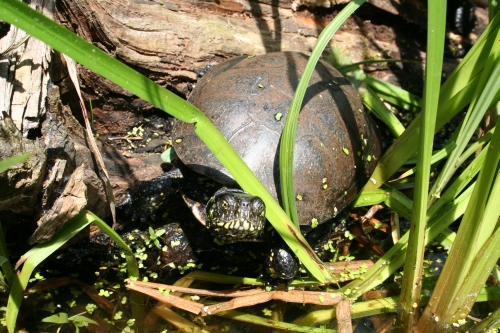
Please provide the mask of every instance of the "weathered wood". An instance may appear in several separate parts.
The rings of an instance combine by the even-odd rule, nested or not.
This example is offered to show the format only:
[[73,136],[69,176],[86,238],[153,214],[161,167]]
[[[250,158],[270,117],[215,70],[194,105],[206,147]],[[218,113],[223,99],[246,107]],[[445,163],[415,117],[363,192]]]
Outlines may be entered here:
[[[56,17],[58,21],[70,28],[76,27],[76,32],[81,36],[95,43],[111,54],[134,66],[141,68],[159,81],[170,82],[175,86],[176,81],[196,80],[196,72],[207,65],[216,63],[223,58],[245,54],[252,55],[262,54],[268,52],[293,50],[308,53],[314,45],[319,34],[332,17],[314,15],[305,10],[295,12],[293,4],[309,3],[325,3],[336,4],[338,1],[271,1],[281,6],[278,7],[255,1],[242,0],[228,1],[195,1],[171,0],[166,2],[131,0],[119,2],[107,0],[77,0],[71,1],[61,0],[58,4]],[[339,31],[332,42],[342,49],[350,49],[355,60],[363,59],[363,39],[358,31]],[[398,51],[388,43],[381,46],[393,51]],[[357,44],[358,48],[352,48]]]
[[56,201],[48,212],[43,215],[41,219],[37,223],[39,226],[33,235],[29,238],[29,243],[33,244],[50,240],[56,231],[66,222],[77,215],[82,210],[87,206],[87,187],[84,181],[85,166],[82,163],[71,175],[62,194]]
[[[39,128],[41,119],[46,111],[45,101],[49,79],[48,69],[51,58],[51,48],[37,39],[29,37],[25,32],[11,25],[8,34],[0,40],[0,111],[5,111],[11,118],[16,126],[22,133],[25,138],[31,130]],[[30,6],[38,10],[48,17],[53,18],[54,0],[36,0],[31,2]]]
[[11,119],[8,115],[4,114],[2,119],[0,119],[0,160],[26,153],[32,154],[27,161],[13,166],[6,171],[0,173],[0,211],[9,210],[18,214],[33,214],[36,208],[35,206],[38,200],[47,165],[47,159],[41,144],[40,140],[31,140],[24,138]]
[[341,300],[343,301],[339,302],[336,308],[337,328],[339,333],[351,333],[353,332],[350,312],[350,304],[349,300]]

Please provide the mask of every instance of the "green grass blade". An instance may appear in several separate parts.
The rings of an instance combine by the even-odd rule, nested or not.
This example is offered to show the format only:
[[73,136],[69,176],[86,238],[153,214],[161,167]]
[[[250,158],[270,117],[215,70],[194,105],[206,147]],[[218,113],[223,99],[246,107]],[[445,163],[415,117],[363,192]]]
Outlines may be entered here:
[[[426,308],[418,324],[421,331],[429,332],[433,329],[440,330],[454,322],[456,312],[451,312],[455,307],[457,300],[467,296],[462,294],[461,288],[472,272],[471,268],[480,250],[485,244],[485,239],[491,236],[500,214],[500,207],[498,203],[500,196],[500,179],[498,175],[498,170],[500,158],[500,122],[497,122],[496,128],[486,154],[485,161],[479,175],[466,211],[462,220],[454,243],[437,283],[432,296],[436,301]],[[434,322],[435,315],[442,319],[438,323]],[[471,308],[470,304],[464,308]]]
[[382,80],[372,76],[373,75],[366,75],[366,83],[377,95],[382,96],[392,104],[398,107],[414,112],[420,111],[422,102],[420,98],[405,90],[401,88]]
[[8,300],[6,312],[6,322],[8,331],[11,333],[15,332],[16,322],[23,294],[33,270],[44,260],[63,245],[91,222],[87,217],[84,211],[70,220],[56,233],[51,241],[37,245],[22,256],[21,260],[24,260],[23,268],[19,274],[14,278]]
[[486,147],[467,167],[454,181],[447,189],[445,193],[429,208],[428,213],[428,218],[434,217],[442,208],[450,203],[475,177],[479,172],[483,165],[486,156],[486,152],[489,146]]
[[[500,25],[500,17],[498,14],[490,23],[472,48],[443,85],[441,89],[438,110],[438,117],[436,120],[436,131],[440,129],[472,100],[475,91],[478,84],[479,78],[491,49],[496,42],[496,33]],[[380,160],[372,176],[372,180],[365,185],[365,190],[371,190],[379,187],[386,181],[416,152],[418,132],[420,125],[421,118],[419,114],[412,123],[401,136],[386,152]]]
[[318,258],[308,244],[292,224],[288,217],[235,151],[231,147],[220,133],[210,122],[207,117],[195,107],[117,60],[111,57],[65,28],[58,25],[19,1],[0,0],[0,19],[13,24],[46,43],[58,51],[66,54],[85,66],[181,120],[194,124],[195,131],[244,190],[262,198],[266,205],[266,216],[292,249],[311,274],[320,282],[331,281],[331,276],[328,270]]
[[360,95],[365,105],[368,109],[376,114],[387,126],[393,136],[397,137],[401,136],[405,129],[399,120],[392,111],[387,109],[387,108],[381,100],[379,95],[373,91],[371,87],[367,87],[365,90],[361,89],[360,91]]
[[284,210],[298,228],[299,224],[298,220],[295,200],[296,200],[294,185],[293,168],[293,156],[298,118],[301,108],[303,99],[311,77],[315,67],[322,53],[332,37],[337,30],[345,21],[365,0],[352,0],[336,17],[336,18],[325,27],[319,36],[311,55],[305,68],[290,106],[281,140],[279,161],[280,165],[280,177],[281,191]]
[[413,203],[410,199],[400,192],[388,186],[384,186],[383,188],[378,189],[369,191],[365,191],[357,197],[353,204],[355,208],[356,207],[372,206],[376,204],[383,203],[387,205],[393,211],[397,213],[407,219],[410,219],[412,215],[412,207]]
[[[343,71],[342,74],[347,77],[357,90],[366,107],[380,118],[388,128],[394,137],[398,137],[405,131],[404,127],[393,113],[383,104],[373,88],[373,87],[366,84],[367,76],[359,67],[353,69],[349,72]],[[331,64],[335,67],[344,67],[350,63],[350,60],[341,52],[339,48],[334,47],[328,59]]]
[[[455,143],[452,141],[446,144],[443,148],[438,151],[433,153],[430,163],[433,165],[449,156],[452,150],[456,147]],[[403,173],[399,176],[400,179],[408,177],[411,175],[415,174],[417,170],[417,166]],[[416,163],[416,157],[415,160],[411,159],[406,162],[406,164]]]
[[340,72],[344,71],[346,72],[354,70],[358,67],[362,65],[368,64],[381,63],[387,64],[390,63],[420,63],[420,61],[414,60],[396,59],[390,58],[386,58],[384,59],[371,59],[363,60],[361,61],[343,65],[337,68]]
[[229,311],[225,311],[217,313],[217,316],[219,316],[233,320],[243,322],[248,324],[257,325],[261,327],[267,327],[269,331],[276,331],[304,333],[336,333],[337,331],[333,329],[323,328],[317,328],[309,326],[310,325],[304,326],[270,319],[234,310]]
[[448,229],[447,229],[443,231],[433,240],[440,244],[445,248],[450,249],[453,244],[456,238],[456,233],[453,232]]
[[[361,318],[389,313],[392,312],[398,312],[399,309],[398,302],[399,297],[388,297],[384,298],[355,303],[351,305],[350,310],[352,319]],[[317,310],[310,312],[298,321],[297,324],[307,326],[314,326],[320,323],[326,323],[330,322],[336,318],[336,312],[331,309],[325,309],[323,310]]]
[[19,163],[21,163],[27,160],[31,155],[31,153],[27,153],[15,156],[14,156],[4,160],[0,161],[0,173],[1,173],[13,166]]
[[[448,159],[432,188],[431,193],[431,203],[440,196],[442,190],[447,184],[449,180],[460,165],[457,161],[459,160],[461,155],[472,136],[475,132],[488,109],[496,102],[495,98],[500,88],[500,80],[498,80],[500,73],[500,46],[497,42],[491,50],[491,52],[486,62],[484,70],[481,74],[475,93],[466,116],[457,137],[456,144],[457,146]],[[496,37],[500,37],[500,34]]]
[[399,98],[399,96],[389,95],[386,94],[381,92],[375,91],[374,94],[375,94],[382,100],[387,102],[391,105],[402,109],[408,112],[414,113],[418,114],[421,110],[421,102],[414,101],[410,103],[405,99]]
[[428,2],[428,36],[422,116],[421,128],[419,138],[417,169],[414,192],[413,211],[409,233],[409,239],[400,299],[402,310],[399,314],[400,324],[403,330],[410,331],[418,319],[418,311],[414,311],[420,307],[420,297],[422,273],[424,260],[428,194],[434,132],[439,96],[444,50],[444,45],[446,21],[446,0],[433,0]]
[[365,191],[359,195],[353,203],[353,207],[358,207],[371,206],[384,202],[384,201],[386,197],[386,191],[383,189],[375,189],[377,190]]
[[[500,257],[500,228],[497,228],[492,236],[486,241],[484,246],[478,253],[471,267],[469,275],[460,289],[457,294],[458,296],[450,306],[447,313],[448,318],[447,322],[456,322],[460,319],[469,315],[469,310],[473,305],[475,300],[470,297],[470,295],[477,295],[482,287],[486,282],[492,270]],[[493,221],[498,220],[500,213],[498,202],[500,196],[497,187],[496,196],[496,201],[489,200],[490,203],[494,202],[494,207],[489,215],[485,213],[484,221]],[[497,174],[497,185],[500,184]]]
[[500,1],[496,0],[489,0],[488,3],[488,15],[490,20],[491,20],[495,17],[498,12],[500,8]]
[[3,231],[2,225],[0,223],[0,260],[2,257],[4,261],[1,264],[1,268],[3,277],[3,281],[5,284],[5,288],[9,288],[15,276],[15,273],[9,260],[9,255],[6,244],[5,237]]

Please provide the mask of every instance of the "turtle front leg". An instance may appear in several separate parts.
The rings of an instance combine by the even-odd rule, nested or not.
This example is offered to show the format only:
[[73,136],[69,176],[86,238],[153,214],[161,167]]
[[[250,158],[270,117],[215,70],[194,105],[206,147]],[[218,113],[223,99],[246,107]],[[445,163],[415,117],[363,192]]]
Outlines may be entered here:
[[128,195],[128,197],[119,208],[123,210],[123,215],[130,219],[131,222],[148,223],[146,222],[158,221],[161,217],[162,209],[168,200],[167,198],[179,190],[183,181],[183,173],[178,169],[174,169],[148,181],[142,181],[136,182]]

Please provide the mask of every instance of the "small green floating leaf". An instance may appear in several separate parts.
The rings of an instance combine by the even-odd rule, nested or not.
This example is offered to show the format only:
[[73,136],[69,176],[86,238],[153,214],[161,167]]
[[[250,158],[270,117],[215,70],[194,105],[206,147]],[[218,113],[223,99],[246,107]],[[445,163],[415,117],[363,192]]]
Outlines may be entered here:
[[42,319],[42,322],[46,322],[58,324],[65,324],[69,322],[67,313],[62,312],[57,314],[56,314]]
[[[97,325],[99,324],[95,321],[91,319],[84,316],[78,315],[76,315],[69,318],[69,320],[71,320],[76,327],[86,327],[90,324]],[[78,332],[78,331],[79,330],[75,331]]]
[[177,155],[172,147],[171,147],[167,149],[161,154],[161,159],[163,162],[172,164],[177,158]]
[[118,320],[122,319],[123,312],[121,311],[117,311],[119,312],[115,313],[114,318],[114,320]]
[[347,148],[343,147],[342,149],[345,154],[348,155],[349,155],[349,150]]
[[91,314],[92,314],[95,309],[97,309],[97,305],[95,304],[94,304],[91,303],[87,304],[85,308],[88,313]]

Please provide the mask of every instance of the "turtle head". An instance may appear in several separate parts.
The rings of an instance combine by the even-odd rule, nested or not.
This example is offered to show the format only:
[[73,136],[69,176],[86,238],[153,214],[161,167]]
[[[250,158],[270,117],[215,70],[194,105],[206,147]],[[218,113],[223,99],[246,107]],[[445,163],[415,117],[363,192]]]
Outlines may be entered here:
[[259,197],[253,196],[241,190],[233,189],[221,189],[215,193],[206,206],[206,227],[220,242],[225,244],[243,241],[252,241],[259,237],[263,232],[266,220],[265,215],[265,204]]

